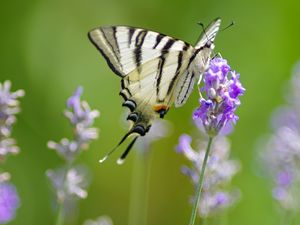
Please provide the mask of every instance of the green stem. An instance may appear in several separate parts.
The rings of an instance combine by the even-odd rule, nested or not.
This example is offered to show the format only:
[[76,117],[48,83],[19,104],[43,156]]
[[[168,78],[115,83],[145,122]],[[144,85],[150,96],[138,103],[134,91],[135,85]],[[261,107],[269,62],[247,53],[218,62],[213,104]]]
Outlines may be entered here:
[[194,225],[197,213],[198,206],[200,201],[201,194],[203,185],[204,177],[205,170],[208,159],[209,154],[211,147],[213,137],[209,137],[208,144],[206,150],[204,159],[200,173],[200,175],[196,190],[196,194],[193,207],[192,212],[190,219],[189,225]]
[[151,156],[149,155],[146,156],[142,153],[138,152],[135,157],[133,168],[132,177],[131,192],[129,212],[129,220],[128,225],[146,225],[147,223],[148,200],[149,189],[150,177]]
[[63,225],[64,223],[64,216],[63,203],[60,203],[58,208],[58,212],[56,222],[55,224],[58,225]]

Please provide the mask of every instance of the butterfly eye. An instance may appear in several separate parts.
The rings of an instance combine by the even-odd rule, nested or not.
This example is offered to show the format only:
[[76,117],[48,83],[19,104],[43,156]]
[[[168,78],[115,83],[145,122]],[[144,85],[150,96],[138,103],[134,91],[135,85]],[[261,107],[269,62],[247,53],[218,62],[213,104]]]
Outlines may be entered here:
[[205,45],[207,48],[210,48],[212,44],[213,44],[211,40],[208,40]]

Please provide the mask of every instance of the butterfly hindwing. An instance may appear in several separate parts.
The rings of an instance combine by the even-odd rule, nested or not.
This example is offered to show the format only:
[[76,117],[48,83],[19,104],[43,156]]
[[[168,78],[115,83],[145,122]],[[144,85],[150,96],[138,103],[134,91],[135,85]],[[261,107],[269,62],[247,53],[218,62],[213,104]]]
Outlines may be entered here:
[[190,70],[186,70],[182,75],[179,80],[175,90],[173,91],[176,93],[175,102],[175,107],[179,107],[185,104],[193,89],[195,82],[195,72]]
[[124,98],[126,106],[134,113],[139,115],[140,119],[136,121],[134,121],[136,125],[142,122],[144,127],[148,127],[156,117],[163,117],[173,102],[175,87],[181,75],[186,69],[190,55],[192,54],[192,47],[188,50],[183,52],[181,51],[173,51],[166,53],[161,56],[143,64],[142,68],[138,68],[122,79],[122,89],[120,93]]
[[218,17],[210,24],[208,26],[201,35],[195,47],[194,53],[190,59],[190,63],[186,71],[182,75],[176,87],[175,92],[176,96],[174,101],[175,107],[179,107],[185,104],[193,89],[194,84],[196,79],[198,79],[198,85],[200,82],[203,74],[207,68],[209,64],[211,53],[214,47],[213,42],[219,29],[221,21]]

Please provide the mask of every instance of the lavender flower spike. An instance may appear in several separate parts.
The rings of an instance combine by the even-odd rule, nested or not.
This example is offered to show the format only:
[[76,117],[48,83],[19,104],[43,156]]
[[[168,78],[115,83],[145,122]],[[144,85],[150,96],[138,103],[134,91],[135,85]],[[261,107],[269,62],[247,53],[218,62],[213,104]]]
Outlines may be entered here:
[[[223,212],[234,204],[239,199],[239,190],[229,188],[231,181],[240,168],[239,162],[230,159],[230,142],[224,137],[219,135],[215,140],[211,148],[211,156],[209,156],[206,169],[202,192],[202,197],[199,203],[198,214],[204,218],[212,216]],[[204,160],[206,143],[202,142],[198,148],[201,151],[195,151],[191,146],[192,138],[187,135],[182,135],[179,140],[179,143],[176,151],[182,154],[193,164],[189,167],[186,166],[182,167],[182,172],[190,178],[195,187],[198,183],[200,178],[200,171]],[[194,196],[192,201],[195,201]]]
[[210,61],[209,69],[204,73],[203,80],[204,86],[200,88],[200,91],[205,93],[205,98],[201,97],[199,101],[200,105],[195,111],[193,115],[193,120],[201,120],[207,134],[211,137],[216,136],[222,128],[230,122],[235,123],[238,119],[234,112],[239,104],[240,106],[240,101],[238,97],[244,94],[245,90],[241,84],[239,80],[239,75],[234,71],[232,71],[226,60],[221,58],[215,58]]
[[0,82],[0,157],[4,157],[8,154],[15,154],[19,152],[19,148],[20,147],[16,146],[16,142],[14,139],[10,138],[13,124],[16,122],[16,117],[15,115],[20,111],[18,98],[23,97],[25,93],[24,90],[18,90],[14,92],[10,91],[11,86],[11,82],[9,81],[5,81],[2,85]]
[[66,117],[67,117],[74,128],[74,139],[70,140],[66,138],[61,139],[59,143],[53,141],[49,141],[47,145],[51,149],[56,150],[58,154],[68,161],[72,161],[80,152],[83,149],[87,149],[90,142],[98,138],[98,129],[93,127],[92,126],[94,122],[95,118],[97,118],[100,114],[98,110],[91,110],[87,102],[85,101],[81,101],[80,98],[83,91],[83,87],[78,87],[74,94],[68,99],[67,104],[68,109],[64,113]]

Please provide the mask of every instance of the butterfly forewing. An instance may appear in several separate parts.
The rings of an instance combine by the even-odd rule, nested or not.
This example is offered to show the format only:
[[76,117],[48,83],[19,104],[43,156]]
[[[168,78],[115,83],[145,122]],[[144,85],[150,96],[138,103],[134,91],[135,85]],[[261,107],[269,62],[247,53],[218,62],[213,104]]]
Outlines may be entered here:
[[105,58],[110,67],[112,68],[115,73],[121,76],[125,76],[146,62],[151,60],[160,56],[162,51],[181,51],[189,46],[189,45],[182,41],[174,39],[168,36],[157,33],[158,32],[148,31],[144,29],[121,26],[113,26],[109,27],[103,27],[97,28],[89,32],[89,37],[92,42],[100,51]]
[[206,43],[210,42],[211,43],[213,42],[215,38],[217,33],[218,33],[221,23],[221,20],[222,19],[218,18],[213,21],[212,21],[201,35],[198,42],[197,43],[195,47],[197,49],[202,47],[206,45]]

